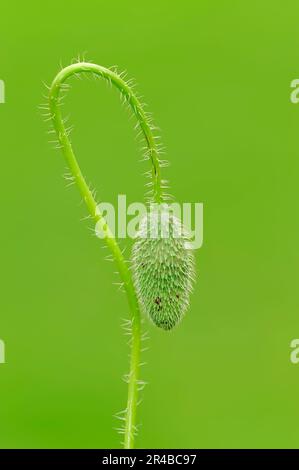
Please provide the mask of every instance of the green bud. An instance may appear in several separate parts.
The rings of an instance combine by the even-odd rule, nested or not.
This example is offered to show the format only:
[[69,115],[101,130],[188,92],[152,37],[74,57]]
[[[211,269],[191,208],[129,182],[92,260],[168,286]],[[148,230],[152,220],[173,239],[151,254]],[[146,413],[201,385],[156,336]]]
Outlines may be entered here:
[[134,283],[139,301],[142,309],[158,327],[168,330],[172,329],[182,318],[188,307],[194,278],[194,258],[191,241],[180,220],[169,211],[168,206],[164,204],[147,213],[141,220],[132,253],[132,266]]

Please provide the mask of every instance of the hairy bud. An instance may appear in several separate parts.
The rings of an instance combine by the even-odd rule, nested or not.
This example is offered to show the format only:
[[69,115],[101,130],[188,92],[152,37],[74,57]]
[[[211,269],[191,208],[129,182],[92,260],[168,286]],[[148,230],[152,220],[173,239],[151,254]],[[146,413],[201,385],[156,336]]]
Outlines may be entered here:
[[194,259],[191,242],[180,220],[169,211],[168,207],[164,204],[149,212],[142,218],[133,248],[132,255],[132,266],[134,282],[139,302],[143,310],[157,326],[166,330],[170,330],[181,320],[189,305],[189,298],[194,278]]

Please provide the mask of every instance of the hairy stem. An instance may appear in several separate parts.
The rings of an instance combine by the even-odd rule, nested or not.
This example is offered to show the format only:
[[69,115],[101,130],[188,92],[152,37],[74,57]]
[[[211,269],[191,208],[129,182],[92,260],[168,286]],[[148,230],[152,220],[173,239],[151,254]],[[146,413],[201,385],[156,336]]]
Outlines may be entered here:
[[138,398],[138,388],[141,342],[141,326],[140,311],[130,271],[119,246],[104,218],[97,208],[97,204],[77,162],[61,112],[61,92],[66,86],[65,82],[69,77],[87,73],[100,77],[115,85],[131,108],[137,119],[140,129],[144,136],[147,146],[147,157],[151,160],[152,170],[153,200],[159,203],[163,200],[159,160],[157,147],[148,116],[144,111],[140,102],[130,87],[116,72],[92,63],[81,62],[69,66],[60,71],[52,82],[49,93],[49,100],[50,116],[62,151],[72,175],[85,202],[89,212],[95,223],[99,225],[105,235],[105,240],[116,262],[127,296],[131,317],[132,341],[131,346],[130,369],[128,379],[128,395],[125,421],[124,448],[133,448],[136,425],[136,414]]

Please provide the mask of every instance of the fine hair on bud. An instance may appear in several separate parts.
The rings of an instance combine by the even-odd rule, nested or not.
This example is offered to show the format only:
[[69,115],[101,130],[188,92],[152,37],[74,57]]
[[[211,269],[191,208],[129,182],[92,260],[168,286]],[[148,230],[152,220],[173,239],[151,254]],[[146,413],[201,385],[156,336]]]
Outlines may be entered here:
[[169,205],[165,204],[155,204],[141,219],[132,252],[132,263],[133,279],[139,302],[144,313],[148,315],[155,325],[165,330],[169,330],[179,323],[188,308],[190,295],[194,279],[194,257],[190,237],[179,219],[172,212]]

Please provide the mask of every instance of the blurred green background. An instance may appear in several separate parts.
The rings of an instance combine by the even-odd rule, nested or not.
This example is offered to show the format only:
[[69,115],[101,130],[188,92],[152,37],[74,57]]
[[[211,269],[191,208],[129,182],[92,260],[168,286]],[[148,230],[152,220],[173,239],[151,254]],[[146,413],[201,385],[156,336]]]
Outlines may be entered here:
[[[31,0],[17,6],[10,1],[1,5],[0,76],[6,83],[6,103],[0,105],[1,199],[1,262],[0,337],[6,342],[6,364],[0,365],[0,447],[90,447],[117,448],[121,439],[114,429],[120,425],[112,416],[126,406],[126,386],[120,379],[128,370],[128,352],[120,321],[128,316],[126,300],[113,284],[115,266],[104,261],[105,254],[88,221],[79,221],[87,214],[75,187],[65,189],[63,156],[48,144],[47,127],[37,109],[46,90],[42,82],[50,83],[59,68],[86,51],[86,58],[106,66],[118,65],[136,79],[161,131],[171,165],[166,173],[177,201],[204,202],[204,246],[196,252],[198,279],[189,312],[179,328],[168,334],[145,322],[150,338],[148,351],[144,353],[143,379],[148,382],[139,411],[140,429],[136,446],[145,448],[240,447],[298,447],[299,441],[299,365],[290,364],[290,341],[299,336],[298,249],[299,107],[290,102],[290,81],[299,77],[299,2],[242,1],[126,2],[85,1],[81,4],[56,1],[39,4]],[[67,98],[65,113],[71,112],[74,147],[85,174],[102,200],[115,202],[118,193],[127,194],[128,202],[142,200],[144,180],[141,174],[148,169],[147,163],[138,163],[140,156],[133,125],[116,92],[102,83],[75,80]]]

